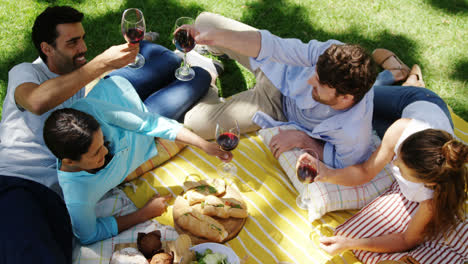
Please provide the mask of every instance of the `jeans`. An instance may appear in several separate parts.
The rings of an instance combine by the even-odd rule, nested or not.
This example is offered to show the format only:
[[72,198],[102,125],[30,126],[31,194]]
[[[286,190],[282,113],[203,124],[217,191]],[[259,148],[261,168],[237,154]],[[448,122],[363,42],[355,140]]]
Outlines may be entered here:
[[172,119],[181,120],[186,112],[205,95],[209,88],[211,80],[210,74],[205,70],[199,67],[193,67],[196,76],[190,81],[180,81],[175,78],[175,71],[180,65],[182,60],[173,52],[162,46],[150,42],[142,41],[140,44],[140,52],[145,58],[145,64],[141,69],[136,69],[125,67],[111,72],[108,76],[113,76],[117,75],[125,78],[133,85],[139,96],[150,112],[155,112],[159,114]]
[[393,77],[389,71],[384,71],[379,74],[374,85],[374,101],[373,126],[380,138],[382,138],[389,126],[397,120],[401,118],[404,108],[410,104],[417,101],[425,101],[437,104],[447,116],[453,129],[453,122],[451,118],[450,112],[446,104],[437,94],[430,90],[422,87],[406,86],[392,86],[393,81]]
[[3,214],[0,218],[0,263],[22,263],[67,264],[72,262],[72,249],[73,233],[70,218],[64,202],[56,193],[43,185],[35,182],[15,177],[4,176],[0,176],[0,210]]

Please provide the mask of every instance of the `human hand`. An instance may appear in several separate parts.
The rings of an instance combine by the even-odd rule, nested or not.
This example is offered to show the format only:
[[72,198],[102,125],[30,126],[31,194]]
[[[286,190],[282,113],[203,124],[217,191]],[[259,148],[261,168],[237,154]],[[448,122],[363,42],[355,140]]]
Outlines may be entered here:
[[350,249],[349,247],[349,243],[352,239],[347,238],[342,236],[334,236],[330,237],[321,237],[319,240],[320,244],[320,248],[327,252],[329,255],[333,256],[338,254],[346,250]]
[[146,219],[151,219],[153,218],[161,215],[167,211],[167,201],[172,198],[172,195],[161,196],[157,194],[151,198],[144,206],[141,210],[144,215],[145,220]]
[[284,130],[279,127],[279,133],[273,137],[270,142],[269,147],[276,159],[280,156],[283,152],[288,151],[296,147],[303,148],[302,142],[311,139],[305,132],[296,130]]
[[95,59],[102,63],[102,67],[106,70],[112,70],[121,68],[134,61],[139,51],[139,44],[131,44],[127,43],[119,45],[112,46],[96,57]]
[[313,166],[316,170],[318,174],[317,175],[314,179],[314,182],[318,181],[325,182],[326,182],[327,177],[332,169],[327,166],[322,162],[319,160],[317,161],[315,157],[306,152],[306,153],[301,154],[297,160],[296,167],[296,171],[297,171],[301,162],[306,162],[313,165]]
[[233,156],[231,152],[221,150],[219,146],[216,143],[212,142],[206,142],[205,147],[204,145],[203,150],[208,154],[214,156],[216,156],[224,162],[229,162],[231,161]]
[[196,43],[198,44],[211,46],[216,45],[217,37],[223,31],[220,29],[218,29],[214,27],[203,26],[187,25],[182,25],[182,26],[176,29],[173,33],[174,34],[180,30],[183,29],[188,31],[190,35],[194,38]]

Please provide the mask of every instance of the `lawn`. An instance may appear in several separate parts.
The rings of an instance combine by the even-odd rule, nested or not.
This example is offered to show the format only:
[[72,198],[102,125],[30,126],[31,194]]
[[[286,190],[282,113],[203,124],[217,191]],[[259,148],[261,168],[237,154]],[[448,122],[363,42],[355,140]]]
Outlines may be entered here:
[[[421,66],[427,87],[436,92],[464,119],[468,121],[468,0],[462,0],[314,0],[139,0],[132,1],[112,0],[85,0],[65,1],[43,0],[0,0],[0,98],[2,102],[6,92],[9,69],[20,62],[32,62],[37,56],[30,37],[32,25],[36,16],[49,5],[62,5],[69,4],[85,13],[84,26],[87,32],[88,59],[92,58],[106,49],[110,45],[124,43],[120,30],[120,22],[122,11],[130,7],[138,7],[144,12],[148,30],[160,32],[159,43],[172,49],[171,34],[175,20],[182,15],[195,17],[202,11],[215,12],[259,28],[267,29],[278,36],[298,38],[305,42],[311,39],[326,40],[332,38],[345,42],[361,44],[371,51],[376,48],[386,48],[393,51],[410,66],[417,63]],[[218,82],[224,97],[251,87],[255,83],[250,74],[231,61],[226,61],[226,72]]]

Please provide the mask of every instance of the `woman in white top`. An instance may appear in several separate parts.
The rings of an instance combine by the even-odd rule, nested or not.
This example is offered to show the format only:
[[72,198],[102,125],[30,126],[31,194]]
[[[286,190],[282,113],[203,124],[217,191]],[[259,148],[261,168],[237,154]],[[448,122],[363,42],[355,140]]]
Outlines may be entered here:
[[321,166],[319,175],[316,180],[345,185],[357,185],[369,181],[389,162],[393,163],[393,173],[399,185],[401,193],[410,201],[419,202],[419,207],[409,222],[406,231],[376,237],[353,239],[341,236],[325,237],[320,239],[321,247],[331,255],[337,254],[345,250],[354,249],[378,252],[400,252],[409,250],[429,239],[434,238],[451,230],[455,225],[464,220],[464,205],[467,198],[466,188],[468,180],[468,170],[466,166],[468,159],[468,146],[454,139],[451,134],[445,131],[425,128],[428,124],[412,119],[400,119],[387,130],[381,145],[366,162],[343,169],[335,170]]
[[[392,162],[393,174],[398,182],[401,193],[409,200],[419,203],[419,207],[409,223],[406,230],[401,233],[395,233],[377,237],[354,239],[341,236],[325,237],[320,239],[321,246],[324,250],[333,255],[348,249],[354,249],[378,252],[399,252],[408,250],[431,238],[448,231],[458,223],[464,220],[464,205],[467,198],[466,188],[468,180],[468,170],[465,165],[468,161],[468,146],[454,139],[451,121],[441,107],[432,102],[424,100],[417,100],[407,104],[401,110],[401,118],[397,120],[386,130],[381,144],[366,162],[342,169],[331,169],[320,163],[319,174],[315,180],[348,186],[353,186],[363,184],[374,178],[384,167],[387,163]],[[310,155],[305,154],[298,159],[313,159]]]

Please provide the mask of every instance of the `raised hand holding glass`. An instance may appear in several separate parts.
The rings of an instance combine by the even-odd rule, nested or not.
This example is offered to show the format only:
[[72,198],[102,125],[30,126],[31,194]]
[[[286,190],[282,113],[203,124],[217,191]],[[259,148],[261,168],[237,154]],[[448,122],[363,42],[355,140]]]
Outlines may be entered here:
[[[144,38],[145,30],[145,22],[144,17],[142,11],[136,8],[129,8],[131,9],[126,9],[123,13],[122,17],[121,26],[122,33],[127,42],[131,44],[135,44],[140,42]],[[137,69],[142,67],[145,63],[145,58],[140,54],[138,54],[135,59],[136,62],[128,64],[128,67],[135,68]]]
[[176,70],[175,74],[176,78],[182,81],[188,81],[194,78],[195,74],[194,70],[187,64],[186,55],[191,50],[195,47],[195,42],[194,37],[190,35],[189,31],[183,28],[179,28],[183,25],[190,25],[194,24],[194,19],[189,17],[181,17],[176,20],[175,25],[175,30],[173,42],[178,50],[184,53],[183,65]]

